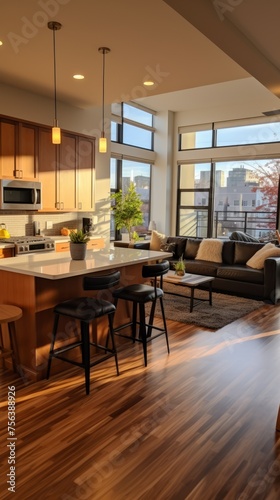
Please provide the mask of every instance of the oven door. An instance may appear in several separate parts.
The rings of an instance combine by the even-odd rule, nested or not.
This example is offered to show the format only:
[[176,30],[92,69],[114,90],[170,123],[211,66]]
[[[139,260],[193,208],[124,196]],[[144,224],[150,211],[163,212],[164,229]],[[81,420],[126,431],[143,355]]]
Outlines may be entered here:
[[37,242],[32,242],[20,243],[15,245],[16,249],[16,255],[28,254],[42,252],[47,252],[54,251],[55,249],[55,244],[56,243],[47,241],[48,242],[39,241]]

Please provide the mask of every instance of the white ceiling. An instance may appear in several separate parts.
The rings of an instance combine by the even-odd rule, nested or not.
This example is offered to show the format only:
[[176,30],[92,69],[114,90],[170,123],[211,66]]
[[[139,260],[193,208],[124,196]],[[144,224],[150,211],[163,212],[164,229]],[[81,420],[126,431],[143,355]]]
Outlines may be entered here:
[[[83,108],[100,105],[102,84],[102,57],[98,50],[99,46],[107,46],[112,50],[106,57],[105,99],[106,103],[141,98],[154,109],[181,110],[190,106],[203,105],[206,85],[212,91],[212,99],[229,99],[228,90],[233,81],[240,84],[238,98],[247,97],[250,85],[257,100],[262,92],[272,110],[279,107],[277,96],[280,88],[279,55],[278,51],[280,31],[277,24],[280,18],[280,0],[243,0],[232,2],[218,2],[219,5],[237,5],[222,13],[222,20],[213,5],[213,0],[143,0],[139,1],[123,0],[54,0],[50,3],[45,0],[0,0],[0,40],[4,41],[0,49],[0,82],[28,90],[49,97],[53,96],[53,58],[52,33],[47,27],[47,22],[53,20],[61,22],[63,26],[56,34],[57,74],[57,92],[59,100]],[[153,89],[143,88],[143,81],[149,75],[155,78],[156,84]],[[71,76],[76,73],[82,73],[86,78],[77,82]]]

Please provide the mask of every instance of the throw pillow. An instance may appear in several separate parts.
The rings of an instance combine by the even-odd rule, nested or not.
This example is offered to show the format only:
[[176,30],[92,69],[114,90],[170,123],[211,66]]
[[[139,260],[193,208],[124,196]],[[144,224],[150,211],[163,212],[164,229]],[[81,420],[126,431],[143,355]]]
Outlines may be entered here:
[[261,250],[257,251],[247,262],[246,265],[254,269],[263,269],[266,258],[271,257],[280,257],[280,248],[273,245],[273,244],[269,243],[268,244],[264,246]]
[[166,243],[166,239],[167,239],[165,235],[154,230],[152,232],[150,244],[150,250],[159,251],[160,251],[161,244]]
[[179,259],[184,253],[186,245],[187,239],[186,237],[172,236],[168,236],[167,241],[167,243],[175,243],[176,245],[176,251],[174,257],[177,259]]
[[239,265],[245,265],[250,258],[259,250],[263,248],[264,248],[265,245],[261,243],[254,243],[237,241],[234,245],[235,249],[234,250],[234,264]]
[[175,242],[171,242],[173,243],[162,243],[160,247],[160,251],[169,252],[173,254],[173,258],[175,256],[176,252],[176,246],[177,246]]
[[198,239],[188,238],[185,251],[185,258],[187,259],[191,259],[191,260],[195,259],[198,251],[198,249],[202,240],[200,239]]
[[219,263],[222,263],[222,257],[223,241],[218,239],[210,238],[208,239],[203,239],[200,244],[198,250],[197,254],[195,258],[197,260],[202,260]]

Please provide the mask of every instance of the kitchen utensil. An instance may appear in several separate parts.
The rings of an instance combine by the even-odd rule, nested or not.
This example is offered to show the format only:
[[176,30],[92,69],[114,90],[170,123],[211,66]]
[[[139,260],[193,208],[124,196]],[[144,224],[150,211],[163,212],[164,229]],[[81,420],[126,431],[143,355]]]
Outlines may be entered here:
[[85,233],[91,234],[94,228],[92,219],[91,217],[89,218],[84,218],[82,219],[83,231]]
[[6,228],[6,227],[5,223],[1,223],[0,226],[0,238],[10,238],[10,234]]

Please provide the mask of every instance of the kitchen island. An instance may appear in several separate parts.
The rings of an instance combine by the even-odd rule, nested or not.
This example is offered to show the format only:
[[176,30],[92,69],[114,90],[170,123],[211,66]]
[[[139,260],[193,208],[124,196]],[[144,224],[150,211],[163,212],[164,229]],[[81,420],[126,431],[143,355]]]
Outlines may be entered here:
[[[123,248],[112,248],[108,246],[97,251],[88,249],[85,260],[79,261],[72,260],[68,251],[60,255],[55,252],[31,254],[2,259],[0,263],[0,302],[19,306],[23,311],[23,317],[16,322],[18,348],[20,360],[20,371],[27,382],[36,381],[45,377],[53,320],[53,307],[61,301],[87,295],[96,296],[96,293],[102,294],[102,292],[88,292],[83,291],[83,278],[86,274],[97,273],[102,274],[119,270],[121,274],[120,286],[144,281],[141,274],[143,264],[170,257],[170,252],[159,252],[146,250]],[[65,318],[65,322],[60,324],[59,340],[62,345],[74,341],[77,336],[77,326],[73,320]],[[104,338],[107,332],[107,324],[105,318],[100,318],[94,326],[92,334],[97,339]],[[115,326],[129,319],[131,313],[129,305],[117,310],[115,317]],[[54,365],[54,371],[64,370],[70,366],[57,359]],[[109,292],[104,290],[103,298],[110,300]]]

